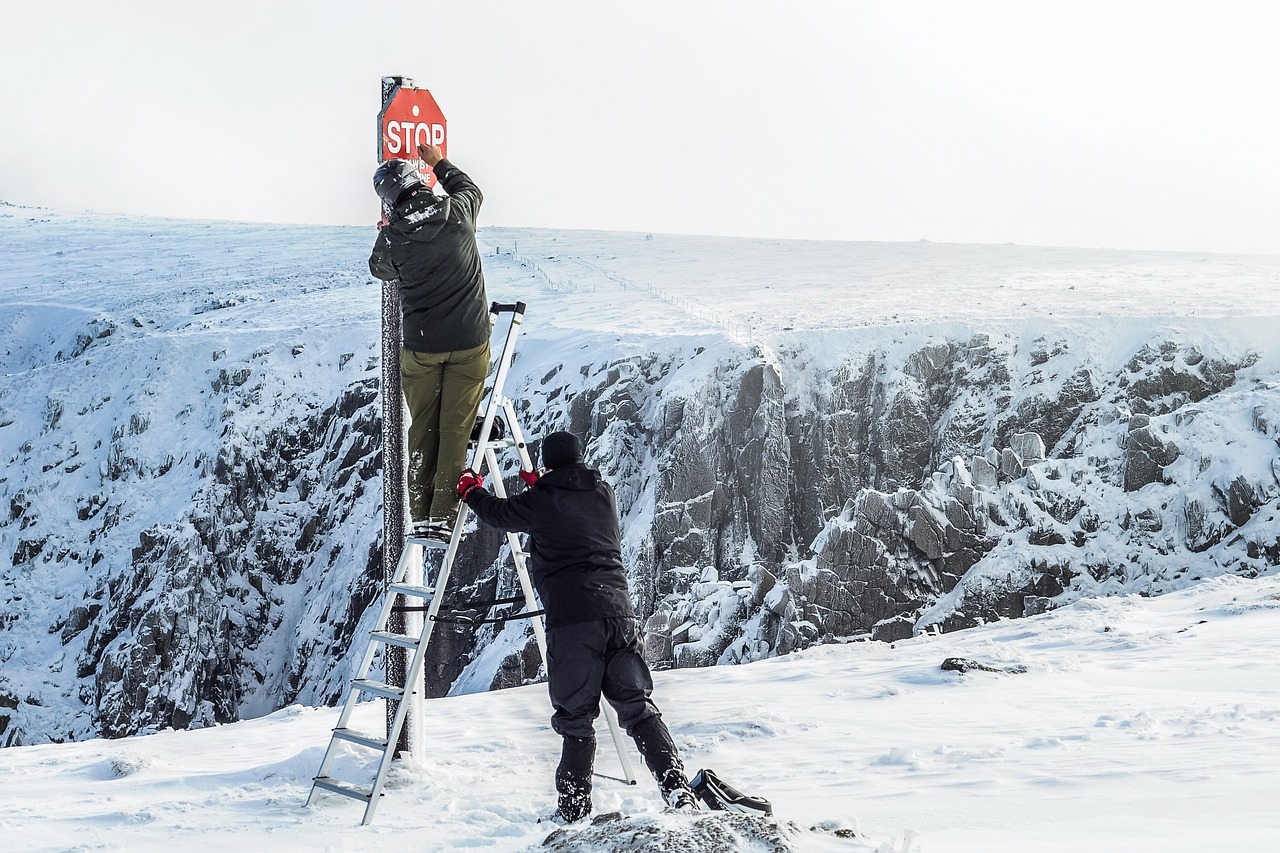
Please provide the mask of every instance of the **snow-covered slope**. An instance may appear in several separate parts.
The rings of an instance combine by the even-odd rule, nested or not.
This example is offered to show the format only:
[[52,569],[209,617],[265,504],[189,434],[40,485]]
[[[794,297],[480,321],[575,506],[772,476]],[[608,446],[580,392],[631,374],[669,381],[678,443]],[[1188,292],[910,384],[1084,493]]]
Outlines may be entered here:
[[[482,233],[491,298],[530,304],[510,385],[531,437],[566,426],[589,438],[588,455],[618,487],[636,604],[646,618],[648,654],[659,668],[757,660],[845,636],[904,637],[936,625],[947,630],[1056,607],[1086,595],[1175,590],[1209,575],[1267,573],[1280,554],[1276,316],[1280,316],[1280,259],[1021,247],[790,242],[491,228]],[[0,207],[0,459],[0,553],[8,555],[0,607],[0,743],[30,743],[223,722],[333,700],[347,677],[380,582],[379,295],[364,266],[373,231],[133,219]],[[466,691],[536,679],[517,626],[502,633],[437,632],[432,692]],[[478,532],[456,578],[483,593],[511,580],[491,565],[498,541]]]
[[[595,794],[597,810],[631,814],[603,839],[559,848],[600,853],[625,850],[734,851],[751,849],[896,853],[984,853],[1010,851],[1206,853],[1271,850],[1280,824],[1274,805],[1280,794],[1280,660],[1280,579],[1224,576],[1160,597],[1122,596],[1079,602],[1048,614],[898,642],[834,644],[744,666],[656,673],[656,697],[690,766],[711,767],[735,785],[771,800],[779,822],[774,844],[751,846],[752,836],[716,846],[713,832],[690,827],[696,820],[662,813],[652,784],[631,788],[607,778],[620,772],[612,750],[601,748]],[[197,731],[0,750],[0,823],[8,850],[260,850],[537,850],[550,830],[534,822],[551,807],[558,738],[549,730],[545,687],[535,686],[429,701],[426,763],[396,767],[373,826],[360,829],[360,805],[330,796],[308,810],[302,807],[337,711],[291,706],[264,718]],[[1025,673],[943,671],[940,664],[953,656]],[[358,712],[367,728],[377,727],[382,707],[371,703]],[[356,776],[368,753],[345,755],[343,775]]]

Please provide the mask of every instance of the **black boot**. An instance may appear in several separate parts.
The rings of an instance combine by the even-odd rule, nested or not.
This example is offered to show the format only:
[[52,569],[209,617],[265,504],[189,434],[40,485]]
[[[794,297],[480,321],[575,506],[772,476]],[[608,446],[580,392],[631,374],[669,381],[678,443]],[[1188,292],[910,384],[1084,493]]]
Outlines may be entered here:
[[556,817],[567,823],[580,820],[592,811],[591,795],[593,766],[596,747],[595,737],[579,738],[566,735],[563,739],[562,755],[555,777],[557,791],[559,796]]
[[651,773],[657,781],[664,801],[670,806],[677,809],[697,809],[697,803],[684,772],[684,768],[676,747],[665,724],[658,714],[646,718],[632,728],[630,733]]

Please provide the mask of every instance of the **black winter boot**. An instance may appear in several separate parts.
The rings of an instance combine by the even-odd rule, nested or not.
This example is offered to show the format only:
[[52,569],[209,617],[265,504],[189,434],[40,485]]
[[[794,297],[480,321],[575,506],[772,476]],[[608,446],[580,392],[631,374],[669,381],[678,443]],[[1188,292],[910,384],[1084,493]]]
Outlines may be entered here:
[[658,714],[646,718],[632,728],[631,734],[646,764],[656,780],[663,798],[667,805],[677,809],[698,809],[697,803],[684,772],[684,768],[676,747],[665,724]]
[[591,789],[594,758],[596,747],[595,737],[579,738],[566,735],[563,739],[562,755],[555,777],[557,791],[559,795],[556,817],[567,823],[582,819],[592,811]]

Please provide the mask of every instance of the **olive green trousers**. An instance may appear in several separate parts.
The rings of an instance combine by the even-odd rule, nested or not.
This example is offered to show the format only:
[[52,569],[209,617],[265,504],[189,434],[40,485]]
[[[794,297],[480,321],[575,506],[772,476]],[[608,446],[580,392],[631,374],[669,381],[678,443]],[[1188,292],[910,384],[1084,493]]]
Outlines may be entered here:
[[445,519],[452,522],[458,507],[457,481],[466,463],[466,452],[489,368],[490,349],[488,341],[476,348],[444,353],[424,353],[401,349],[402,387],[410,418],[407,441],[408,461],[407,489],[411,520]]

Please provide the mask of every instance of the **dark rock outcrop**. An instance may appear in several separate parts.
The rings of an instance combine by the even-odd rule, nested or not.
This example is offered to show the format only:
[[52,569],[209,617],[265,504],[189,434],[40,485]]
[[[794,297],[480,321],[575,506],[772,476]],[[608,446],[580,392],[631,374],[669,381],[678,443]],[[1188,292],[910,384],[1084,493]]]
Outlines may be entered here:
[[[1037,340],[1029,350],[980,335],[949,341],[930,334],[893,348],[854,350],[841,362],[816,374],[804,352],[754,348],[634,353],[614,358],[586,350],[581,364],[517,363],[509,388],[535,452],[538,437],[559,428],[585,436],[588,457],[616,486],[634,602],[645,624],[645,653],[656,668],[747,662],[847,636],[896,641],[926,628],[944,630],[1039,613],[1083,595],[1170,590],[1214,570],[1250,575],[1274,564],[1280,551],[1279,392],[1247,353],[1210,355],[1190,344],[1154,340],[1118,364],[1080,363],[1067,333]],[[68,427],[103,403],[54,394],[41,418],[45,433],[19,450],[48,470],[92,472],[97,482],[56,513],[36,479],[5,487],[2,542],[15,567],[0,628],[13,623],[34,577],[84,565],[83,579],[48,609],[50,638],[65,647],[76,678],[29,693],[0,680],[0,744],[213,724],[291,704],[336,702],[382,586],[379,407],[375,359],[353,380],[354,355],[342,353],[335,389],[280,406],[283,365],[307,350],[285,345],[239,361],[219,351],[205,375],[202,405],[168,416],[156,398],[141,394],[92,451],[65,439]],[[537,680],[541,664],[526,624],[437,627],[427,668],[429,696],[461,685],[502,687]],[[517,590],[502,536],[476,529],[452,575],[458,603],[505,596]],[[164,446],[166,419],[201,418],[219,441],[205,447]],[[190,495],[180,517],[147,522],[136,496],[154,488]],[[509,490],[518,490],[514,459],[503,459]]]

